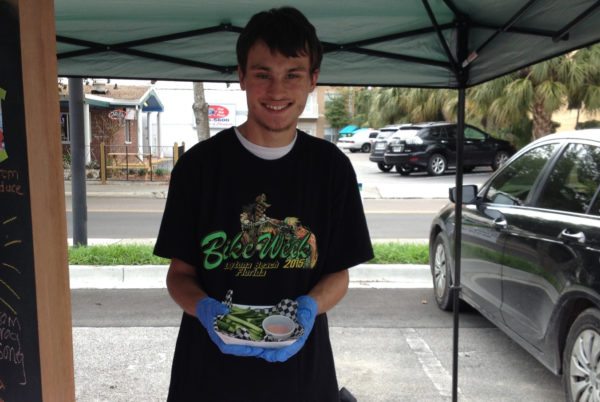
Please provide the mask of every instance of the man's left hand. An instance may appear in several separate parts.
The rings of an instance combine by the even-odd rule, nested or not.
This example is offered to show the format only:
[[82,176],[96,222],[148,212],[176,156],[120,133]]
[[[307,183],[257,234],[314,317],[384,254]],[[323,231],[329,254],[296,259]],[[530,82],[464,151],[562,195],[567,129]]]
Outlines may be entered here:
[[304,329],[303,335],[290,345],[277,349],[264,349],[264,351],[256,356],[270,362],[284,362],[297,353],[304,345],[313,328],[316,317],[318,313],[318,307],[317,303],[313,297],[306,295],[297,298],[296,300],[298,304],[297,313],[297,321]]

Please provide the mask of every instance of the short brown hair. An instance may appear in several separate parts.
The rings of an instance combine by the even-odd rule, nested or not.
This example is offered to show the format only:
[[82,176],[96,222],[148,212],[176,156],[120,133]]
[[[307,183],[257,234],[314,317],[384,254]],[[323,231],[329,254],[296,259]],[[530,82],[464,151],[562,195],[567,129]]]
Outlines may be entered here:
[[319,70],[323,55],[323,50],[314,27],[300,11],[292,7],[281,7],[258,13],[251,18],[238,38],[236,49],[238,64],[242,71],[246,71],[247,58],[249,50],[256,42],[261,40],[268,46],[271,51],[276,51],[287,57],[296,57],[302,55],[308,55],[310,62],[310,73]]

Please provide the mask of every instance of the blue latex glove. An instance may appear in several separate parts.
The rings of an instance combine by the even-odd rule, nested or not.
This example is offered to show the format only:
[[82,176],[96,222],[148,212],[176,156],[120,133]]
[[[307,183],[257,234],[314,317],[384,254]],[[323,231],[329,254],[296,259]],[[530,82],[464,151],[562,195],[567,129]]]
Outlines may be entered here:
[[204,326],[211,340],[215,343],[222,353],[240,356],[256,356],[263,352],[265,349],[255,347],[240,345],[231,345],[225,344],[217,334],[214,328],[214,320],[217,315],[223,315],[228,313],[229,309],[227,306],[216,300],[207,296],[199,300],[196,305],[196,315],[201,324]]
[[296,300],[298,304],[296,321],[303,327],[304,331],[302,336],[298,338],[295,342],[288,346],[276,349],[264,349],[264,351],[256,356],[270,362],[284,362],[297,353],[304,345],[313,327],[318,311],[318,306],[315,300],[311,296],[305,295],[297,298]]

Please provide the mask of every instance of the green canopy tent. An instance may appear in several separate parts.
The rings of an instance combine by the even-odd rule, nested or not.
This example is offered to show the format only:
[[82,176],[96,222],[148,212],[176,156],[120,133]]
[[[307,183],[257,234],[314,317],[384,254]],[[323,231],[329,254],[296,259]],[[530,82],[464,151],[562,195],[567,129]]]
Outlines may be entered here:
[[[319,83],[329,85],[396,86],[458,89],[459,94],[456,187],[455,289],[460,289],[460,259],[462,180],[462,145],[464,122],[465,89],[535,63],[600,41],[600,0],[369,0],[303,0],[294,2],[314,24],[325,48]],[[55,0],[58,62],[59,75],[73,77],[125,78],[168,80],[236,82],[235,43],[239,32],[253,13],[281,5],[277,0],[179,0],[175,2],[160,0],[107,0],[100,2],[77,0]],[[458,292],[454,292],[453,400],[457,399]]]

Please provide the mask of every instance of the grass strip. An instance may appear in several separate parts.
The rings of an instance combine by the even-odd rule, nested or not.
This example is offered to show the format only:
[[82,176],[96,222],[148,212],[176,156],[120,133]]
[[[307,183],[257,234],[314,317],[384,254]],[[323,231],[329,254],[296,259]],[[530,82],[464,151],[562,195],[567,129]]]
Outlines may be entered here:
[[69,247],[69,265],[167,265],[169,260],[152,255],[153,246],[149,245],[135,244],[116,244],[114,245],[98,245],[83,247]]
[[[167,265],[169,261],[152,254],[153,246],[142,244],[116,244],[114,245],[98,245],[83,247],[69,247],[69,265]],[[375,258],[368,263],[376,264],[429,264],[428,244],[418,244],[390,242],[392,243],[376,243],[373,245]]]

